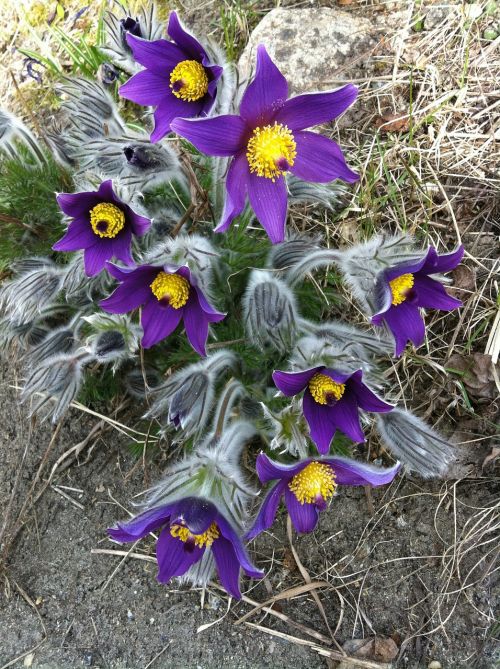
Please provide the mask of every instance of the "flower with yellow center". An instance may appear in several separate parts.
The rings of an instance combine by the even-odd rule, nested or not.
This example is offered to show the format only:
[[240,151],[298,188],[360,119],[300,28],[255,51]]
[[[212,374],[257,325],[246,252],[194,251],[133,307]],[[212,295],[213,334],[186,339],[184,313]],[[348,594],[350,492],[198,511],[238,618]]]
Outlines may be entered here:
[[205,69],[202,64],[194,60],[184,60],[177,64],[171,73],[170,78],[170,87],[174,95],[178,98],[186,101],[193,102],[201,99],[207,94],[208,88],[208,78]]
[[412,288],[414,284],[414,274],[408,273],[395,278],[389,282],[389,284],[392,296],[392,305],[397,306],[405,301],[409,292]]
[[176,309],[183,307],[187,302],[189,297],[190,287],[189,281],[178,274],[169,274],[163,271],[160,271],[150,286],[152,292],[159,301],[168,301],[169,305]]
[[213,521],[208,529],[203,534],[192,534],[188,528],[184,525],[178,524],[173,524],[170,528],[170,534],[174,537],[179,538],[182,542],[186,543],[188,540],[193,542],[197,547],[201,548],[205,547],[210,548],[214,541],[219,538],[220,534],[218,526]]
[[345,391],[345,384],[336,382],[327,375],[320,373],[316,373],[309,382],[309,390],[316,403],[323,405],[330,405],[336,401],[340,400]]
[[335,476],[332,467],[326,464],[314,461],[310,463],[294,476],[287,486],[293,493],[300,504],[311,503],[315,503],[319,501],[327,501],[334,495],[336,487]]
[[95,234],[102,238],[115,238],[125,225],[125,213],[115,204],[102,202],[96,205],[90,211],[90,223]]
[[255,172],[258,176],[268,178],[273,181],[293,166],[296,155],[296,144],[292,133],[287,126],[275,122],[274,124],[255,128],[247,146],[246,156],[250,167],[250,172]]

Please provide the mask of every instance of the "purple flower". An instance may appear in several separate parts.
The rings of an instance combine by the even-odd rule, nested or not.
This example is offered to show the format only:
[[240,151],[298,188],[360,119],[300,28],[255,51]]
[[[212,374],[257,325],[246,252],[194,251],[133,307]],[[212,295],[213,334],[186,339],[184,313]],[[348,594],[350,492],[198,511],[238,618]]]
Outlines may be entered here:
[[289,99],[287,81],[269,57],[264,46],[260,45],[257,51],[257,66],[255,78],[245,91],[240,106],[240,115],[226,115],[195,121],[175,119],[171,126],[174,131],[189,140],[201,151],[209,155],[233,158],[229,167],[226,183],[227,192],[224,213],[216,232],[225,231],[235,217],[242,213],[247,195],[257,218],[265,229],[273,243],[283,242],[287,210],[287,189],[284,174],[289,171],[302,180],[324,183],[340,178],[348,182],[356,181],[359,177],[346,164],[342,151],[334,141],[304,129],[332,120],[346,110],[356,98],[358,88],[349,84],[335,91],[302,95]]
[[182,576],[203,557],[205,550],[210,549],[214,558],[220,581],[229,594],[239,599],[241,595],[239,584],[240,566],[250,578],[262,578],[263,572],[259,570],[251,563],[238,533],[227,519],[221,514],[213,503],[202,498],[190,497],[148,510],[126,522],[118,523],[116,527],[108,529],[109,535],[118,542],[132,542],[144,537],[150,532],[160,529],[156,550],[158,566],[158,581],[165,584],[174,577]]
[[145,348],[149,348],[171,334],[183,318],[186,333],[192,347],[202,356],[206,355],[205,346],[208,335],[208,323],[221,321],[226,315],[216,311],[209,303],[187,266],[178,267],[166,265],[162,266],[143,265],[133,269],[123,269],[108,263],[107,268],[112,275],[121,282],[110,297],[100,302],[100,306],[106,311],[119,314],[129,312],[142,305],[141,322],[144,333],[141,344]]
[[319,453],[323,454],[327,453],[336,430],[339,430],[356,442],[366,441],[361,427],[359,417],[359,409],[372,412],[390,412],[393,407],[379,398],[362,382],[362,371],[358,370],[353,373],[342,373],[324,366],[318,366],[311,369],[295,373],[279,371],[273,373],[274,384],[287,396],[293,396],[305,390],[303,401],[303,413],[309,425],[311,438],[316,443]]
[[213,106],[217,92],[217,83],[222,73],[223,68],[217,65],[211,65],[207,52],[196,39],[182,28],[175,12],[170,12],[168,34],[173,41],[161,40],[147,41],[128,32],[127,41],[132,50],[134,59],[146,68],[135,75],[119,89],[120,95],[140,105],[156,107],[154,114],[155,127],[151,137],[151,142],[156,142],[170,132],[171,121],[177,117],[194,117],[207,115]]
[[103,269],[106,261],[113,257],[130,266],[134,262],[130,253],[132,235],[141,236],[145,234],[151,225],[151,220],[137,214],[114,194],[111,179],[101,183],[97,191],[73,193],[61,193],[57,195],[57,201],[61,210],[73,219],[69,225],[66,233],[52,248],[57,251],[69,251],[84,250],[84,263],[87,276],[93,276]]
[[384,469],[338,456],[334,456],[317,459],[307,458],[293,465],[286,465],[275,462],[262,453],[257,457],[256,468],[261,483],[277,480],[268,493],[246,538],[251,539],[270,527],[274,521],[281,498],[284,494],[286,507],[297,532],[306,533],[313,531],[318,521],[319,512],[325,509],[330,499],[335,495],[337,485],[369,485],[375,487],[389,483],[393,480],[400,467],[399,463],[389,468]]
[[377,312],[372,318],[372,323],[379,325],[386,324],[395,338],[395,355],[400,356],[408,341],[412,341],[416,347],[423,343],[425,336],[425,325],[419,308],[435,309],[449,311],[462,306],[461,301],[449,296],[441,283],[429,275],[451,271],[460,263],[465,249],[461,246],[452,253],[439,255],[434,247],[430,247],[424,257],[418,261],[400,264],[381,273],[375,289]]

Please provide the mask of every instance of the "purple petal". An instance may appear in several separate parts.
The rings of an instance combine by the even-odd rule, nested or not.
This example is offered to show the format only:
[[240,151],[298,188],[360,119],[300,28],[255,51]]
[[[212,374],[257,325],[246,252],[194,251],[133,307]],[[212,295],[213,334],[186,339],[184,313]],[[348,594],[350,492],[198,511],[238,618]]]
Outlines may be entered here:
[[328,452],[336,427],[331,418],[332,412],[332,407],[320,404],[315,401],[309,391],[305,391],[303,402],[303,412],[309,426],[311,439],[314,441],[318,449],[319,453],[324,454]]
[[124,209],[126,205],[120,199],[116,194],[113,189],[113,182],[111,178],[102,182],[101,183],[96,193],[100,200],[106,202],[111,202],[121,206],[122,209]]
[[52,249],[58,251],[74,251],[84,249],[94,244],[98,238],[93,231],[88,220],[80,218],[77,218],[69,224],[66,234],[57,242],[53,245]]
[[394,407],[380,398],[362,382],[362,371],[358,370],[350,378],[347,385],[347,390],[355,395],[357,403],[362,409],[366,411],[382,413],[391,411]]
[[158,574],[157,578],[160,583],[167,583],[172,578],[176,576],[182,576],[192,565],[200,560],[203,555],[205,548],[201,548],[189,543],[189,550],[186,543],[177,537],[173,537],[170,532],[170,528],[166,526],[161,533],[157,542],[156,551],[158,566]]
[[260,481],[263,483],[278,479],[284,479],[289,480],[309,463],[309,459],[300,461],[299,463],[291,464],[284,464],[276,462],[269,458],[265,453],[261,452],[258,456],[256,462],[256,468]]
[[288,487],[285,491],[285,501],[292,523],[298,533],[308,533],[314,530],[317,524],[319,516],[318,510],[314,504],[308,503],[301,504],[297,499],[292,491]]
[[334,429],[338,429],[355,442],[365,442],[365,436],[360,423],[358,405],[354,394],[346,393],[343,397],[330,408],[330,416]]
[[419,307],[449,311],[462,306],[462,302],[448,295],[443,285],[439,282],[419,272],[414,278],[414,284],[413,289],[417,296],[417,303]]
[[375,487],[389,483],[393,480],[400,468],[400,463],[397,463],[393,466],[389,468],[381,468],[340,456],[331,456],[333,457],[322,458],[320,462],[326,462],[332,466],[336,477],[337,484],[354,486],[357,485],[370,485]]
[[139,215],[129,208],[129,216],[130,224],[132,228],[133,234],[137,236],[142,236],[147,233],[151,226],[153,222],[149,218]]
[[207,57],[206,51],[205,50],[195,37],[188,33],[182,26],[175,11],[170,12],[167,32],[170,37],[190,58],[183,57],[185,59],[189,59],[200,60]]
[[288,85],[286,79],[272,61],[263,45],[258,45],[257,50],[257,58],[256,71],[254,79],[247,88],[243,96],[240,107],[240,114],[252,128],[268,123],[284,104],[288,96]]
[[206,350],[205,348],[208,335],[208,321],[196,298],[190,297],[184,309],[184,325],[186,330],[186,334],[190,343],[194,350],[198,352],[202,357],[206,356]]
[[141,286],[139,285],[147,284],[149,289],[150,284],[162,269],[162,267],[147,265],[143,265],[133,268],[128,268],[120,267],[111,263],[107,263],[106,268],[109,273],[118,281],[133,282],[128,284],[132,290],[136,290]]
[[176,67],[176,65],[186,59],[186,55],[183,50],[171,42],[163,39],[151,41],[137,37],[128,33],[126,37],[128,45],[131,47],[134,59],[139,63],[154,73],[161,75],[168,74]]
[[100,239],[102,238],[97,237],[98,241],[94,243],[94,245],[86,248],[84,252],[84,260],[85,272],[87,276],[94,276],[104,269],[105,263],[113,256],[113,247],[112,240],[107,238]]
[[444,273],[451,271],[461,262],[464,254],[464,248],[461,244],[456,250],[448,254],[439,255],[433,247],[430,247],[424,264],[422,270],[425,274]]
[[241,599],[241,594],[239,586],[239,581],[240,565],[235,553],[234,549],[230,541],[221,537],[214,541],[211,548],[215,561],[220,582],[228,593],[237,599]]
[[59,208],[67,215],[73,218],[75,218],[86,215],[88,216],[89,212],[94,206],[100,202],[100,198],[96,192],[81,192],[77,193],[59,193],[56,197]]
[[358,88],[350,83],[336,90],[319,93],[311,93],[297,96],[286,101],[274,118],[276,122],[284,124],[291,130],[301,130],[330,121],[344,112],[357,98]]
[[264,531],[271,527],[274,521],[280,501],[282,495],[287,484],[287,481],[280,481],[273,486],[266,496],[260,508],[251,528],[245,537],[247,540],[251,540]]
[[131,248],[132,231],[130,226],[127,226],[122,232],[112,239],[112,255],[117,259],[121,261],[126,265],[133,265],[134,263],[131,253]]
[[380,280],[383,280],[387,283],[400,276],[407,273],[415,274],[422,269],[426,262],[427,254],[425,254],[419,259],[399,264],[382,273],[382,276]]
[[250,560],[243,544],[242,539],[225,517],[220,514],[219,513],[216,522],[221,532],[222,536],[230,541],[235,552],[238,561],[247,575],[252,578],[262,578],[263,572],[255,567]]
[[169,305],[164,307],[154,297],[146,302],[142,310],[141,319],[141,324],[144,334],[141,343],[142,347],[147,349],[161,341],[171,334],[177,327],[184,313],[184,308],[175,309]]
[[193,497],[181,499],[172,509],[171,525],[172,524],[182,519],[192,534],[203,534],[217,518],[218,513],[216,507],[206,499]]
[[123,543],[136,540],[144,537],[148,534],[167,522],[168,518],[170,517],[172,505],[170,504],[148,510],[127,521],[118,522],[115,527],[108,529],[108,534],[115,540]]
[[277,388],[285,395],[290,397],[299,393],[306,388],[312,377],[318,372],[325,368],[322,366],[317,367],[299,372],[285,372],[278,370],[274,371],[272,375],[273,380]]
[[[145,272],[137,272],[137,270],[132,270],[127,280],[117,287],[110,297],[100,301],[99,306],[107,312],[116,314],[127,313],[145,303],[152,295],[150,287],[148,282],[144,280]],[[112,265],[108,264],[107,267],[109,272]]]
[[155,73],[148,70],[142,70],[133,76],[124,84],[119,88],[119,94],[121,97],[143,106],[155,106],[159,105],[166,95],[170,88],[169,76],[167,71],[161,74]]
[[249,173],[249,166],[245,151],[240,151],[231,162],[227,175],[226,182],[226,195],[223,215],[219,224],[215,229],[215,232],[222,232],[226,231],[233,219],[240,214],[243,210],[245,203]]
[[162,102],[159,104],[154,113],[155,126],[150,138],[151,142],[155,143],[162,139],[165,135],[171,132],[171,125],[173,120],[179,116],[188,117],[195,117],[199,115],[203,107],[203,103],[199,101],[192,102],[183,100],[178,98],[171,93],[170,89],[168,89]]
[[347,165],[341,149],[334,141],[315,133],[302,131],[294,133],[294,138],[296,143],[297,153],[294,163],[290,170],[293,174],[303,180],[312,182],[325,183],[339,178],[349,183],[359,180],[359,175],[351,170]]
[[272,243],[275,244],[284,241],[288,202],[286,184],[282,175],[274,181],[268,178],[258,176],[254,173],[249,173],[248,180],[248,194],[250,203],[257,218],[266,231]]
[[207,300],[204,294],[201,289],[197,285],[193,285],[194,290],[196,294],[200,307],[203,311],[205,313],[206,317],[209,322],[219,322],[225,318],[226,314],[217,311]]
[[234,115],[223,115],[207,119],[188,120],[184,118],[176,118],[171,125],[172,130],[189,141],[199,150],[205,154],[222,157],[233,156],[245,146],[249,131],[245,123],[241,117]]
[[402,353],[408,341],[412,341],[416,347],[421,345],[425,338],[425,324],[417,306],[406,301],[396,306],[392,306],[383,316],[384,320],[394,336],[396,345],[395,350],[395,355],[398,356]]

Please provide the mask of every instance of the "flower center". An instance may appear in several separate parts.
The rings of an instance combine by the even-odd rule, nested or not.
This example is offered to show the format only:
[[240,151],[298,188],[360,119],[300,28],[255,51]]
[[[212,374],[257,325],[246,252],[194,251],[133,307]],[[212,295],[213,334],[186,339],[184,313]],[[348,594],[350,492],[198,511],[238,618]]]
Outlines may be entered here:
[[331,405],[340,399],[343,395],[345,391],[345,384],[335,382],[335,381],[325,374],[318,373],[313,376],[309,382],[309,389],[314,400],[318,403],[324,405]]
[[336,488],[335,474],[331,466],[318,462],[311,462],[297,474],[292,479],[288,485],[290,489],[301,504],[308,503],[315,503],[327,501],[333,496]]
[[102,238],[115,238],[125,225],[125,214],[119,207],[111,203],[99,203],[90,210],[90,222],[94,233]]
[[392,294],[392,305],[396,306],[405,301],[409,292],[414,284],[414,277],[412,273],[407,273],[395,278],[389,282],[390,289]]
[[251,172],[256,172],[258,176],[269,178],[273,181],[293,166],[296,155],[296,144],[292,133],[286,125],[276,124],[255,128],[247,146],[247,158]]
[[171,73],[170,78],[170,87],[174,95],[178,98],[191,102],[196,101],[203,97],[208,92],[208,78],[204,67],[198,61],[192,60],[186,60],[177,64]]
[[170,527],[170,532],[173,537],[177,537],[184,543],[188,542],[192,543],[196,546],[201,548],[205,547],[210,548],[213,543],[220,535],[219,529],[216,524],[213,522],[203,534],[192,534],[186,526],[178,524],[175,524]]
[[171,274],[161,271],[150,285],[152,292],[159,301],[165,301],[176,310],[182,307],[187,303],[189,297],[190,285],[187,279],[177,274]]

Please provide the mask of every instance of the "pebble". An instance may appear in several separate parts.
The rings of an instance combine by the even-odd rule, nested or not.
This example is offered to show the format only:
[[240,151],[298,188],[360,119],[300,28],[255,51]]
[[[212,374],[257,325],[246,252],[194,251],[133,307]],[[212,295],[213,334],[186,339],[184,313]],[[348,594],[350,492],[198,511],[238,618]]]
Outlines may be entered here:
[[435,660],[432,661],[428,663],[428,669],[442,669],[442,666],[440,662]]

